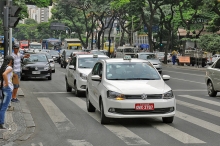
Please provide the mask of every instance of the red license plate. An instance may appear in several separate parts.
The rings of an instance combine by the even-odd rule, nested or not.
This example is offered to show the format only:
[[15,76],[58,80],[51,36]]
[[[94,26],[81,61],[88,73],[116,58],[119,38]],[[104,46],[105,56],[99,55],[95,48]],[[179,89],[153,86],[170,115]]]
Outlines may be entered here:
[[138,103],[136,104],[135,105],[135,110],[154,110],[154,103]]

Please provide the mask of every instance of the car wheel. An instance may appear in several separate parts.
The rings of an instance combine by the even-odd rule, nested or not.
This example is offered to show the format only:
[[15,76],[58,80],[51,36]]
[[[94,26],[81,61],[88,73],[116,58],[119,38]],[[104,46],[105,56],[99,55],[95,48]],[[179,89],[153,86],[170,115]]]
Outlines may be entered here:
[[66,79],[66,90],[67,92],[71,92],[72,91],[72,87],[70,87]]
[[217,93],[214,89],[213,84],[211,81],[209,81],[207,86],[208,94],[210,97],[214,97],[218,94]]
[[74,87],[75,93],[75,94],[77,97],[81,97],[79,96],[81,95],[79,90],[77,89],[77,85],[76,83]]
[[174,115],[173,117],[162,117],[163,122],[166,123],[172,123],[174,119]]
[[55,70],[53,70],[52,73],[55,73]]
[[89,112],[95,112],[95,108],[92,104],[89,99],[89,92],[87,90],[86,95],[87,110]]
[[50,73],[50,77],[49,75],[48,80],[52,80],[52,75]]
[[105,116],[104,112],[104,108],[102,100],[99,102],[101,102],[100,105],[101,103],[100,107],[101,117],[101,124],[107,124],[111,121],[110,120],[109,118]]
[[162,71],[159,71],[160,74],[162,74]]

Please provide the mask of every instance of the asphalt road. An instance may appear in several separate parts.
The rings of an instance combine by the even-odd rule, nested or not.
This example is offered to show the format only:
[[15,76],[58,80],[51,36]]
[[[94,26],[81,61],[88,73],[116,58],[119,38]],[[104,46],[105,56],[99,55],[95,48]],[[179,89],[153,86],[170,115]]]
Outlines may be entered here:
[[94,114],[88,113],[86,109],[85,97],[74,97],[74,89],[72,93],[66,93],[64,75],[65,70],[56,63],[56,73],[54,73],[51,81],[45,80],[36,80],[22,81],[21,85],[22,89],[25,94],[25,100],[29,107],[36,125],[35,133],[26,141],[22,142],[17,140],[16,144],[24,146],[123,146],[132,145],[141,146],[148,145],[157,146],[161,145],[166,146],[193,146],[197,145],[202,146],[219,146],[220,140],[220,94],[215,98],[208,97],[204,77],[205,71],[171,68],[164,68],[163,73],[171,76],[171,80],[167,81],[167,83],[174,91],[177,101],[177,113],[173,123],[171,124],[164,124],[160,118],[136,119],[115,119],[113,124],[104,126],[99,123],[100,113],[96,111]]

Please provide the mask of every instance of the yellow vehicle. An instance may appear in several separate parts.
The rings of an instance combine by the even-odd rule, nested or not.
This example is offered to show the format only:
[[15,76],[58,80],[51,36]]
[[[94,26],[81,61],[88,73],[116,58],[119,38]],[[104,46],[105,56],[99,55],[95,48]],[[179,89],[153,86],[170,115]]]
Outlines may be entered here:
[[[104,50],[109,51],[109,42],[105,42],[104,45]],[[110,46],[110,53],[114,53],[114,43],[111,43]]]
[[65,39],[64,42],[64,49],[73,50],[82,50],[82,46],[81,41],[77,38],[73,38],[75,39]]

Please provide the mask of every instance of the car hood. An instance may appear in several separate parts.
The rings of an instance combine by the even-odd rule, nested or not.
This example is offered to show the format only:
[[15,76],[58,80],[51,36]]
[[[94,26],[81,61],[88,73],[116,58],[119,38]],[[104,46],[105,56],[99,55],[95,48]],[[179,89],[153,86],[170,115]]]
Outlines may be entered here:
[[24,66],[28,67],[32,67],[32,66],[36,67],[40,67],[44,66],[48,64],[48,62],[32,62],[30,63],[25,63]]
[[135,80],[127,81],[122,81],[116,80],[118,81],[109,81],[105,83],[105,87],[110,90],[113,91],[127,95],[139,95],[144,93],[145,94],[162,94],[172,89],[162,80],[139,80],[133,81]]
[[84,74],[88,76],[88,75],[92,70],[92,68],[84,68],[86,69],[82,68],[83,69],[79,68],[78,70],[79,72]]
[[155,64],[162,63],[157,59],[147,59],[150,63]]
[[50,55],[53,57],[59,57],[59,55]]

